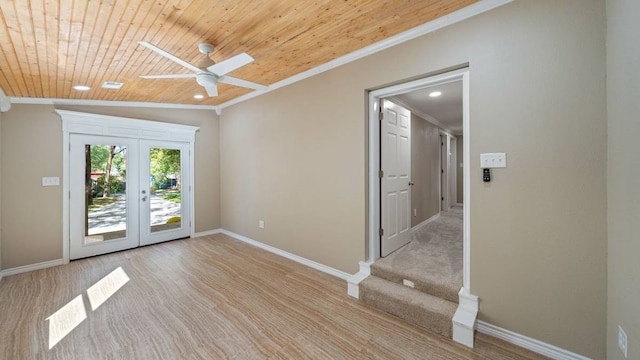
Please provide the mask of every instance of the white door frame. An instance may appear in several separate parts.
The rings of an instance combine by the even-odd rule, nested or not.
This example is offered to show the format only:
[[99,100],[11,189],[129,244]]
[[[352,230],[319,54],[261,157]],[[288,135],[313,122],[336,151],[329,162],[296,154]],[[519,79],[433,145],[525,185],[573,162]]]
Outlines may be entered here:
[[[469,69],[465,68],[450,72],[381,89],[370,91],[368,97],[368,125],[369,129],[368,138],[369,151],[368,156],[369,161],[368,182],[368,246],[369,250],[367,262],[372,262],[380,257],[380,241],[379,232],[380,224],[380,181],[379,177],[380,163],[380,122],[378,116],[380,99],[432,86],[461,80],[463,84],[463,136],[463,164],[469,164],[469,128],[470,124],[469,117]],[[463,234],[463,292],[470,295],[470,177],[469,166],[464,166],[464,199]]]
[[190,210],[191,215],[190,236],[193,237],[195,233],[194,180],[194,170],[195,134],[199,127],[137,119],[61,110],[56,109],[55,112],[61,115],[63,136],[63,263],[69,263],[70,231],[70,219],[69,215],[70,205],[69,197],[70,191],[69,175],[70,169],[69,159],[70,143],[70,134],[74,133],[78,134],[97,135],[141,139],[189,142],[189,164]]
[[450,198],[450,207],[457,205],[457,170],[456,166],[457,162],[457,137],[451,134],[450,141],[450,148],[449,167],[450,187],[450,192],[449,190]]

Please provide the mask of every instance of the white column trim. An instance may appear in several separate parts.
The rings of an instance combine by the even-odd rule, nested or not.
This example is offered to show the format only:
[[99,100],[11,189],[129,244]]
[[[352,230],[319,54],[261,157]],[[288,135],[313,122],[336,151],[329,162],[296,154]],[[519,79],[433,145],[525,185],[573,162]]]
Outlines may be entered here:
[[351,276],[347,279],[348,285],[348,295],[357,299],[359,299],[359,284],[369,276],[370,276],[371,272],[370,266],[371,266],[373,262],[369,262],[361,261],[359,264],[359,272]]
[[452,319],[453,333],[453,340],[468,347],[473,348],[474,344],[474,333],[478,311],[478,297],[469,293],[464,287],[459,290],[459,304]]

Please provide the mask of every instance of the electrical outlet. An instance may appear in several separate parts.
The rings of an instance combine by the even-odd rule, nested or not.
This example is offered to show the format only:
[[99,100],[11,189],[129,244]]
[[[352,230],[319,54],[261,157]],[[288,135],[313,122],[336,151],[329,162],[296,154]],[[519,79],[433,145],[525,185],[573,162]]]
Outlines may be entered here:
[[625,358],[627,358],[628,353],[628,349],[627,336],[622,327],[619,324],[618,329],[618,346],[620,349],[624,354]]
[[265,224],[263,220],[259,220],[259,228],[265,229],[263,228],[265,228]]

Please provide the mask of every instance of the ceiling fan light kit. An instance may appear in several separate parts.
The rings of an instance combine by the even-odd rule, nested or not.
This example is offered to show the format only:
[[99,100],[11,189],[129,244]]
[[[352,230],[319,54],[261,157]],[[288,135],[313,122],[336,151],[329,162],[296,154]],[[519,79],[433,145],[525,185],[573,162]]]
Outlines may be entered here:
[[226,74],[255,61],[248,53],[242,53],[217,63],[208,57],[216,49],[213,45],[206,43],[202,43],[198,45],[198,49],[205,57],[198,61],[197,66],[190,63],[146,41],[140,41],[139,44],[169,59],[194,72],[193,74],[147,75],[140,77],[145,79],[176,78],[196,78],[196,82],[205,89],[209,97],[214,97],[218,95],[217,83],[223,83],[258,90],[266,90],[267,86],[228,76]]

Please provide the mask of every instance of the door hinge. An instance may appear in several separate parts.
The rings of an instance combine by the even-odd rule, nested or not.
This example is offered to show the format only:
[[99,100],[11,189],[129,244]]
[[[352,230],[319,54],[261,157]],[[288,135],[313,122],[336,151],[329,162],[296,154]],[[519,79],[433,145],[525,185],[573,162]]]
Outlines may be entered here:
[[379,230],[379,235],[381,238],[384,234],[384,231],[381,227]]
[[444,170],[442,168],[441,171],[442,175],[444,172]]
[[379,120],[382,121],[384,117],[384,112],[383,114],[382,109],[380,106],[379,113]]
[[379,170],[379,177],[381,180],[384,176],[384,174],[383,170]]

